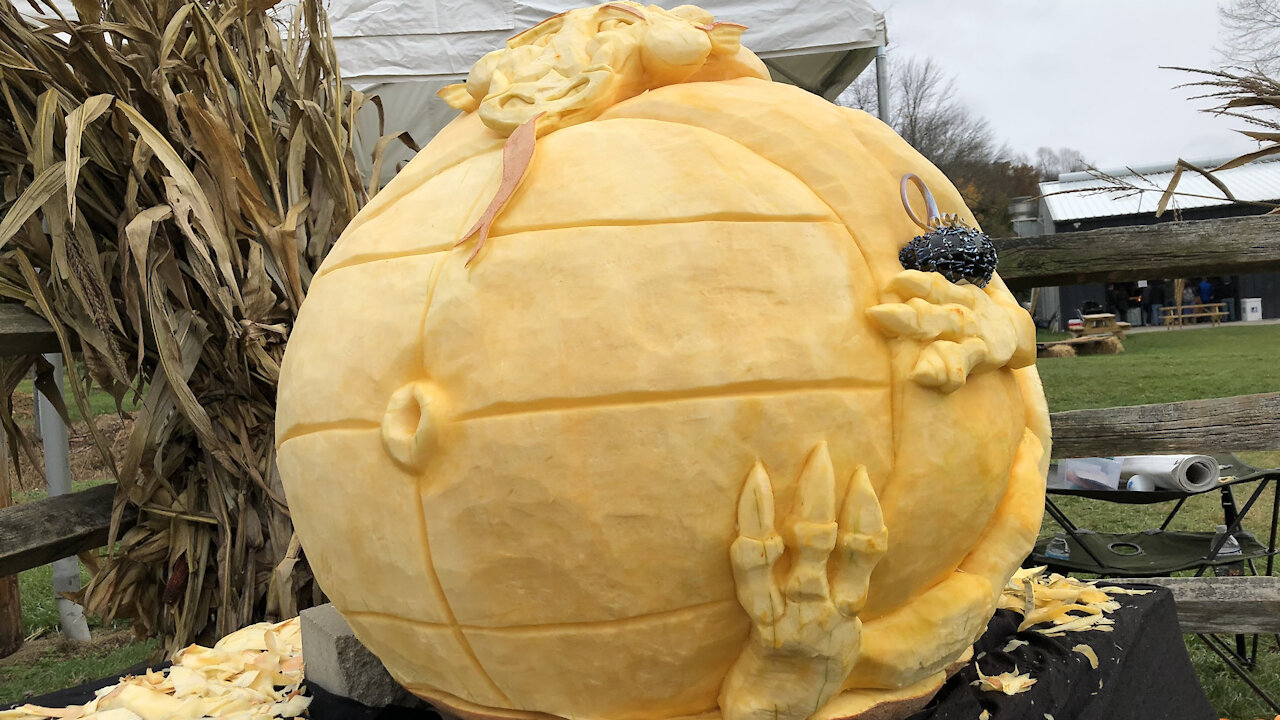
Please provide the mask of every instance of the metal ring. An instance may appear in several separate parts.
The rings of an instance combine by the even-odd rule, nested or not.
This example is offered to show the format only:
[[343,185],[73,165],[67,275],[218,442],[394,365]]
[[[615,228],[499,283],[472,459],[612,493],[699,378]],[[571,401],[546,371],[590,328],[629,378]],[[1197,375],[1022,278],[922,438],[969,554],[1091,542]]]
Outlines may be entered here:
[[[940,213],[934,197],[922,179],[914,173],[907,173],[902,178],[900,184],[900,192],[903,205],[907,213],[914,223],[927,231],[931,230],[930,222],[940,217]],[[913,182],[920,189],[926,204],[926,210],[928,214],[928,221],[922,221],[912,209],[908,195],[908,181]]]

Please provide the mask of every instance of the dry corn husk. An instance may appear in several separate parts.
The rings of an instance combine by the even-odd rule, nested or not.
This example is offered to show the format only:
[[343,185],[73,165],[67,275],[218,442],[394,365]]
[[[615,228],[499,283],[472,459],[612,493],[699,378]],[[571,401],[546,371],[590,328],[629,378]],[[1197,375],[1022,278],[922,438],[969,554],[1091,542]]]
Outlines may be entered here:
[[[289,2],[289,13],[272,14],[277,0],[75,0],[81,20],[66,20],[48,0],[0,5],[0,293],[49,319],[67,356],[77,344],[83,376],[69,387],[83,417],[91,417],[87,389],[95,384],[121,402],[128,393],[141,402],[127,446],[111,464],[120,482],[111,537],[117,551],[102,563],[81,599],[90,611],[111,618],[132,618],[138,635],[159,635],[166,651],[218,637],[258,620],[289,617],[322,598],[295,543],[281,484],[275,473],[274,397],[285,341],[315,270],[368,196],[354,160],[354,116],[366,97],[343,89],[326,16],[319,0]],[[0,382],[10,394],[33,360],[0,359]],[[127,504],[141,508],[141,523],[126,532],[118,523]],[[0,416],[17,449],[26,442],[7,411]],[[89,424],[100,450],[109,455],[106,439]]]
[[[1121,606],[1112,596],[1146,594],[1151,591],[1133,590],[1111,586],[1099,587],[1095,583],[1055,574],[1045,574],[1046,567],[1018,569],[1010,580],[1000,598],[998,608],[1016,611],[1023,615],[1018,631],[1030,629],[1050,637],[1057,637],[1069,632],[1092,630],[1109,632],[1115,622],[1106,615]],[[1036,628],[1047,623],[1050,627]]]
[[309,706],[311,698],[304,694],[300,622],[295,618],[278,624],[259,623],[228,635],[211,648],[192,645],[178,652],[169,669],[123,678],[120,683],[97,691],[95,699],[86,705],[63,708],[49,708],[27,705],[0,713],[0,720],[47,720],[51,718],[83,720],[198,720],[202,718],[219,718],[223,720],[268,720],[272,718],[296,718]]

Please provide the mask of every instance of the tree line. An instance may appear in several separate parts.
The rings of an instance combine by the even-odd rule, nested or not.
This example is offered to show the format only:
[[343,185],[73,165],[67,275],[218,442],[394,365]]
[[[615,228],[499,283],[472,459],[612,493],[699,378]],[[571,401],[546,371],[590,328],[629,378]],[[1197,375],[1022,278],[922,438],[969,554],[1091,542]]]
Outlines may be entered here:
[[[896,132],[951,178],[983,227],[993,237],[1013,235],[1008,207],[1013,197],[1038,195],[1040,181],[1055,180],[1062,174],[1088,169],[1093,165],[1082,153],[1072,148],[1040,147],[1031,158],[999,142],[989,122],[968,109],[956,96],[956,79],[932,60],[911,58],[894,63],[890,80],[890,124]],[[1236,101],[1233,106],[1205,110],[1240,117],[1268,132],[1250,135],[1256,139],[1275,143],[1280,122],[1273,116],[1280,105],[1273,94],[1280,71],[1280,0],[1227,0],[1219,6],[1220,38],[1218,49],[1221,71],[1198,71],[1211,77],[1189,85],[1208,89],[1207,98]],[[866,72],[838,98],[840,104],[878,114],[878,101],[875,73]],[[1239,94],[1259,96],[1259,100],[1236,99]],[[1240,107],[1250,108],[1254,113],[1241,113]]]
[[[899,135],[944,172],[953,181],[984,230],[993,236],[1013,235],[1009,206],[1011,198],[1037,195],[1039,181],[1057,179],[1060,174],[1087,169],[1091,165],[1079,151],[1069,148],[1039,147],[1033,159],[1011,150],[1007,144],[999,142],[990,123],[967,108],[957,97],[955,79],[931,59],[912,58],[894,64],[890,80],[890,124]],[[838,98],[842,105],[878,114],[878,100],[875,73],[866,72]]]

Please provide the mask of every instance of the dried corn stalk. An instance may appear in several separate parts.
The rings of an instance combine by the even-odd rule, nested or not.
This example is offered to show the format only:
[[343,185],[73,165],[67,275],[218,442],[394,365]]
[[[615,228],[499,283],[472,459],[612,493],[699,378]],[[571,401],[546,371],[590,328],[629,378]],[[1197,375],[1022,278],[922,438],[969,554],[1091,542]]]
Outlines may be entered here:
[[[288,617],[320,598],[296,544],[274,461],[274,398],[283,346],[314,271],[366,197],[354,163],[352,126],[363,97],[343,90],[325,14],[318,0],[300,0],[285,17],[272,15],[276,0],[74,0],[79,20],[69,20],[40,0],[40,19],[8,2],[0,3],[0,171],[5,199],[0,221],[0,294],[25,304],[52,322],[67,355],[78,342],[86,376],[71,389],[84,417],[90,417],[87,389],[94,384],[120,400],[131,391],[142,399],[128,447],[118,459],[117,521],[126,502],[141,507],[141,523],[122,536],[85,591],[87,608],[106,616],[133,618],[139,634],[159,635],[170,652],[196,640],[219,637],[259,619]],[[23,368],[0,368],[10,390]]]
[[[1191,99],[1212,101],[1218,104],[1203,111],[1216,115],[1236,118],[1255,127],[1238,132],[1259,143],[1259,149],[1241,155],[1213,168],[1201,168],[1178,158],[1172,176],[1157,206],[1156,217],[1164,213],[1174,196],[1205,197],[1212,199],[1225,199],[1234,203],[1269,208],[1272,214],[1280,210],[1275,204],[1240,200],[1231,191],[1214,173],[1230,169],[1280,154],[1280,123],[1275,114],[1280,107],[1280,82],[1266,75],[1256,68],[1229,68],[1210,70],[1181,67],[1168,68],[1198,74],[1204,79],[1181,86],[1205,91]],[[1179,192],[1176,188],[1185,170],[1201,175],[1223,194],[1221,198]]]

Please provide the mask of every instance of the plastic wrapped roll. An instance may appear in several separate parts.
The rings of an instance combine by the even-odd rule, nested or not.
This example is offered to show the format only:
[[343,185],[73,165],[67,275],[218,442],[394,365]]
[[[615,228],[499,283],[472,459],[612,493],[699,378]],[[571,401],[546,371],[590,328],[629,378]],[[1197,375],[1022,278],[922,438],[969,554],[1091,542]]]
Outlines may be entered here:
[[1203,455],[1152,455],[1150,456],[1132,456],[1115,458],[1122,462],[1121,473],[1122,480],[1127,481],[1134,476],[1139,475],[1153,483],[1156,489],[1189,492],[1201,492],[1213,488],[1217,483],[1220,476],[1218,462],[1211,457]]

